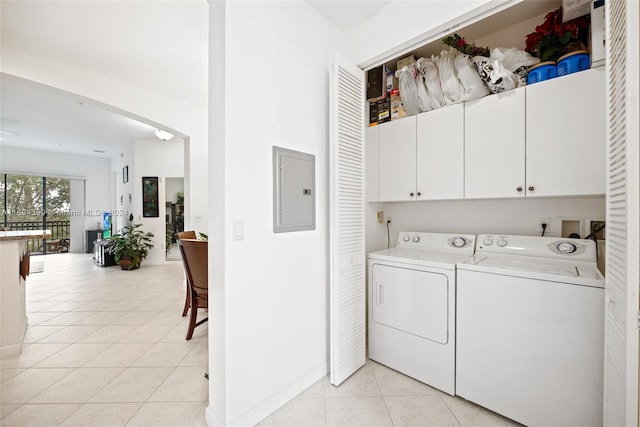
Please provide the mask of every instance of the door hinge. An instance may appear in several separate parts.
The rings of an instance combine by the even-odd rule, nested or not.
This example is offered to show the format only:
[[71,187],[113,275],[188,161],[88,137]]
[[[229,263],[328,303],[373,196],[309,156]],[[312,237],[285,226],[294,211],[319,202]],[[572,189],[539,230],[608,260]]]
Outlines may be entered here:
[[640,311],[638,311],[638,329],[640,329]]

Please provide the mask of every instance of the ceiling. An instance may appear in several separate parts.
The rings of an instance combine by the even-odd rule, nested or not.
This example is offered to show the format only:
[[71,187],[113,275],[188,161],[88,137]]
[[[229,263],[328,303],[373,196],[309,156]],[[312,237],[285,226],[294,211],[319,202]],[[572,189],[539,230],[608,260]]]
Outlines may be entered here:
[[[206,0],[154,1],[99,1],[1,0],[0,5],[0,37],[2,50],[30,56],[153,92],[185,101],[201,108],[207,108],[208,52],[208,6]],[[109,157],[136,139],[153,137],[154,127],[126,117],[75,95],[0,73],[0,144],[43,150]],[[362,1],[305,0],[311,6],[339,29],[344,31],[376,14],[394,0]]]
[[122,152],[127,144],[131,144],[134,139],[152,138],[156,128],[129,118],[100,106],[87,102],[80,97],[10,76],[0,75],[0,144],[10,146],[49,151],[108,157],[116,153]]
[[347,1],[341,0],[305,0],[315,9],[329,21],[342,31],[346,31],[355,25],[367,20],[378,13],[387,5],[394,2],[396,0],[351,0]]

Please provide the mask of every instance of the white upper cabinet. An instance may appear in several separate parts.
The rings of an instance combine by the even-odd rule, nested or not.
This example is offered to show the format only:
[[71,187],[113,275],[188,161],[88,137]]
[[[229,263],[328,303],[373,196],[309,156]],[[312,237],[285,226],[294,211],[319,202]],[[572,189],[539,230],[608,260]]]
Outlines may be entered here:
[[606,184],[605,91],[605,73],[602,67],[572,74],[527,86],[526,107],[526,149],[527,197],[544,196],[563,196],[605,194]]
[[416,115],[398,120],[378,125],[378,192],[380,201],[397,201],[416,200]]
[[525,196],[525,87],[517,89],[485,97],[465,104],[464,113],[464,194],[466,199],[483,198],[509,198]]
[[369,202],[374,202],[378,201],[378,126],[366,128],[365,153],[366,177],[366,200]]
[[416,154],[417,166],[416,196],[418,200],[462,199],[464,194],[464,129],[462,125],[464,118],[464,104],[460,103],[436,110],[417,115],[417,150]]

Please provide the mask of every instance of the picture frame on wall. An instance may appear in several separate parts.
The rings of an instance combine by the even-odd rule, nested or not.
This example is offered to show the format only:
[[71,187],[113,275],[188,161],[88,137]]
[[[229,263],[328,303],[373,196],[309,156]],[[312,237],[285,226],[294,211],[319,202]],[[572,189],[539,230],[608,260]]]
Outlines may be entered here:
[[128,166],[124,166],[123,169],[123,183],[128,183],[129,177],[129,175]]
[[142,177],[142,184],[143,206],[143,217],[159,217],[158,183],[158,177]]

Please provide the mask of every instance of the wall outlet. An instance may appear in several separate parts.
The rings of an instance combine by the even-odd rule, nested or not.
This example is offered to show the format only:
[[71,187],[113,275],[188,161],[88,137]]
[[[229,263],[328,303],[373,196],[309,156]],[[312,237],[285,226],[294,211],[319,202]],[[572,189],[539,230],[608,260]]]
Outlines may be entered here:
[[386,219],[386,223],[391,223],[391,219],[392,220],[390,216],[389,215]]
[[551,219],[548,217],[540,217],[538,227],[538,231],[541,235],[543,231],[542,226],[542,224],[546,224],[546,228],[544,231],[545,235],[548,235],[550,231],[551,225]]

